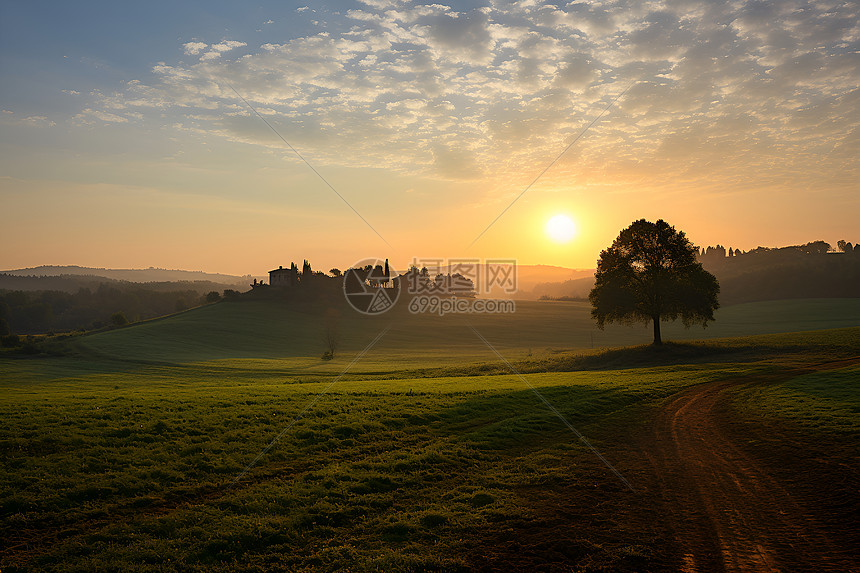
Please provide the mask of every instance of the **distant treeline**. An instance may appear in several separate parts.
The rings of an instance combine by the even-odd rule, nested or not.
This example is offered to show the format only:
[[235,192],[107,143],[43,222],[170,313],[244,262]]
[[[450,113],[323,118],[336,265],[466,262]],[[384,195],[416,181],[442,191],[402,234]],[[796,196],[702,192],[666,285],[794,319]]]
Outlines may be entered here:
[[823,241],[816,241],[808,244],[777,248],[759,247],[749,251],[726,250],[720,246],[710,247],[711,253],[700,257],[703,266],[717,277],[721,287],[720,300],[722,304],[798,298],[849,298],[860,297],[860,249],[854,250],[851,243],[839,242],[839,250],[834,251],[829,244]]
[[[120,326],[126,323],[162,316],[205,303],[220,300],[221,296],[216,290],[205,294],[193,289],[177,289],[174,282],[174,290],[164,290],[162,285],[153,286],[124,282],[100,283],[96,288],[82,287],[73,293],[56,290],[25,291],[21,290],[0,290],[0,335],[17,334],[29,334],[103,328],[111,325]],[[237,291],[225,290],[227,297],[238,295]]]
[[[805,298],[855,298],[860,296],[860,248],[855,249],[850,242],[839,241],[836,250],[823,240],[805,244],[778,248],[759,247],[746,252],[718,245],[705,248],[700,251],[699,258],[705,268],[717,277],[721,288],[719,300],[722,305],[769,300]],[[543,283],[536,286],[532,294],[542,300],[574,300],[587,297],[594,283],[593,278],[566,281],[562,283]]]

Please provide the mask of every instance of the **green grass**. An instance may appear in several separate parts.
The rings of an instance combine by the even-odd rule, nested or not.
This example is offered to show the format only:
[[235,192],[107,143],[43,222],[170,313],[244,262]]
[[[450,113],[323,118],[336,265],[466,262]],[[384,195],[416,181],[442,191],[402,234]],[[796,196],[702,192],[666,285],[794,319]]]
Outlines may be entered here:
[[746,391],[743,406],[748,415],[752,415],[756,412],[767,412],[771,415],[789,420],[806,429],[825,430],[853,435],[855,442],[860,434],[860,427],[857,422],[860,417],[860,390],[857,385],[860,380],[860,367],[854,366],[846,368],[800,376],[777,386],[757,387]]
[[[363,317],[338,303],[341,357],[361,351],[386,325],[392,328],[377,346],[397,369],[485,361],[493,356],[468,327],[470,323],[494,345],[517,356],[546,354],[561,349],[586,349],[648,344],[651,340],[650,326],[609,325],[604,332],[595,327],[587,303],[518,301],[516,314],[449,316],[411,315],[403,305],[379,317]],[[216,304],[117,330],[62,341],[54,345],[65,352],[72,350],[86,360],[173,364],[239,358],[271,360],[311,358],[288,363],[287,367],[340,371],[343,363],[320,364],[317,360],[323,352],[323,304],[292,305],[261,301]],[[860,319],[860,299],[815,299],[744,304],[718,310],[716,321],[707,328],[695,327],[686,330],[678,323],[664,323],[664,340],[693,340],[858,326]]]
[[[36,560],[37,566],[60,569],[105,568],[144,562],[170,568],[226,569],[266,562],[282,551],[290,555],[284,565],[300,569],[343,565],[346,559],[363,567],[404,568],[467,565],[460,556],[465,542],[509,520],[528,520],[533,510],[515,494],[519,487],[552,485],[571,479],[570,467],[584,466],[572,479],[600,480],[612,492],[621,488],[514,376],[340,381],[243,480],[243,486],[225,493],[224,488],[322,388],[325,382],[284,383],[237,377],[213,381],[181,376],[173,379],[145,369],[138,374],[96,375],[46,383],[3,395],[0,410],[6,422],[0,438],[3,523],[0,537],[17,540],[19,531],[39,533],[71,527],[77,535],[58,543]],[[621,411],[661,399],[684,386],[727,375],[724,368],[697,366],[630,370],[624,377],[612,372],[528,374],[528,380],[584,432]]]
[[[344,317],[344,349],[333,362],[320,361],[314,310],[259,303],[225,303],[119,330],[59,342],[63,354],[0,357],[0,538],[5,540],[0,566],[4,572],[24,568],[57,570],[337,570],[348,566],[358,570],[408,571],[472,569],[528,531],[535,546],[521,552],[580,563],[583,570],[643,570],[674,562],[658,520],[635,531],[625,524],[632,512],[647,514],[649,501],[629,496],[623,484],[555,418],[519,378],[508,373],[479,341],[466,342],[464,324],[437,317],[399,317],[404,320],[329,390],[231,490],[230,483],[326,387],[384,322]],[[697,383],[764,373],[859,355],[860,328],[746,337],[652,347],[585,350],[575,343],[591,329],[576,303],[531,304],[512,317],[470,317],[538,390],[634,484],[640,480],[635,442],[650,414],[675,392]],[[807,424],[818,440],[841,440],[859,427],[855,367],[803,376],[747,395],[751,415]],[[774,325],[775,332],[794,324],[841,325],[854,306],[808,301],[745,308],[743,316],[765,317],[809,305],[822,315]],[[727,313],[723,329],[756,330]],[[563,533],[555,519],[562,491],[566,516]]]

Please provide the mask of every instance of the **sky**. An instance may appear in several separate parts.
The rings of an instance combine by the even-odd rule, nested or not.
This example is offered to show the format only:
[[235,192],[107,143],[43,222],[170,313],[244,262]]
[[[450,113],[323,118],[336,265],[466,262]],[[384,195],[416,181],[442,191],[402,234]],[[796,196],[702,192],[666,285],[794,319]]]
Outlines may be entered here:
[[[423,259],[514,259],[522,263],[593,269],[599,254],[632,220],[664,218],[700,246],[718,244],[744,249],[843,239],[860,243],[860,142],[860,6],[857,2],[676,0],[663,2],[477,2],[424,4],[394,0],[350,2],[117,2],[51,3],[4,0],[0,5],[0,202],[4,233],[0,269],[52,264],[123,268],[159,267],[259,275],[276,266],[310,259],[316,269],[344,268],[365,257],[389,257],[398,267]],[[556,242],[544,232],[547,220],[566,214],[577,228],[569,242]]]

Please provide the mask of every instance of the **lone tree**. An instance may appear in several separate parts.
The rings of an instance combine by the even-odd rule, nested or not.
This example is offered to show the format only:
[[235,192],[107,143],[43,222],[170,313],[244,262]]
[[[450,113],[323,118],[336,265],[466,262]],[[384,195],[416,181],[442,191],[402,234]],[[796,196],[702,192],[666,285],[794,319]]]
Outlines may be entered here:
[[339,327],[340,321],[340,314],[335,308],[329,308],[324,315],[324,329],[322,337],[326,349],[321,359],[328,360],[333,359],[340,344],[340,331]]
[[662,344],[660,320],[674,320],[680,317],[685,325],[701,324],[705,326],[714,319],[713,313],[718,307],[719,282],[696,259],[697,247],[693,246],[682,231],[677,231],[662,219],[654,223],[640,219],[622,231],[610,247],[601,252],[595,277],[595,285],[589,295],[592,306],[592,317],[596,319],[599,328],[603,329],[606,322],[619,322],[627,324],[653,321],[654,345]]

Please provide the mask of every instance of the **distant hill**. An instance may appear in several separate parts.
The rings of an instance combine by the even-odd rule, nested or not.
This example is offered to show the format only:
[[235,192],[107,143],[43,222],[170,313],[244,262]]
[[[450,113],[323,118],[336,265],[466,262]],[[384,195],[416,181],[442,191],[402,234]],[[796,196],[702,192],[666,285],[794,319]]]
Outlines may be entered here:
[[210,273],[157,269],[95,269],[80,267],[43,266],[29,269],[20,269],[0,273],[0,336],[9,332],[20,334],[100,328],[110,324],[111,316],[119,312],[132,321],[152,318],[183,310],[206,302],[211,293],[243,292],[249,290],[252,278]]
[[246,286],[255,278],[250,275],[240,276],[206,272],[155,268],[151,267],[147,269],[117,269],[95,268],[75,266],[63,266],[45,265],[29,268],[0,271],[3,274],[19,276],[80,276],[101,277],[115,280],[141,283],[150,282],[205,281],[234,286]]
[[[860,255],[853,253],[825,252],[810,252],[801,246],[772,249],[761,248],[731,257],[721,254],[701,256],[703,267],[716,276],[721,288],[719,299],[722,306],[759,301],[817,298],[860,298]],[[558,297],[586,298],[593,287],[595,279],[592,276],[559,282],[538,283],[526,298]]]
[[[498,284],[491,286],[489,292],[485,291],[482,286],[487,278],[488,266],[502,267],[504,263],[499,262],[494,265],[482,264],[474,264],[475,272],[480,278],[476,285],[480,297],[490,298],[538,299],[545,292],[535,293],[540,285],[551,284],[560,284],[579,279],[593,277],[594,269],[577,269],[548,265],[516,265],[516,292],[511,293]],[[454,265],[448,265],[440,268],[428,268],[431,274],[440,272],[445,273],[459,272],[470,278],[475,275],[470,275]]]
[[594,271],[591,271],[591,275],[580,278],[573,279],[562,282],[545,282],[537,284],[531,291],[529,298],[538,299],[542,297],[557,298],[563,297],[578,298],[587,298],[594,285]]
[[703,266],[717,277],[721,287],[720,300],[723,305],[759,301],[808,298],[860,298],[860,255],[853,253],[806,253],[796,246],[777,249],[757,249],[734,257],[710,256],[701,257]]
[[87,275],[39,276],[21,276],[0,273],[0,291],[58,291],[68,293],[77,293],[82,288],[94,290],[103,284],[119,287],[123,285],[137,287],[159,292],[182,290],[190,290],[203,294],[213,291],[222,291],[228,289],[247,290],[249,283],[224,283],[205,280],[191,281],[137,282],[118,280],[99,276]]
[[537,286],[543,283],[556,282],[567,282],[579,280],[585,278],[593,277],[595,269],[575,269],[562,267],[543,265],[520,265],[517,267],[518,275],[518,290],[523,293],[534,291]]

